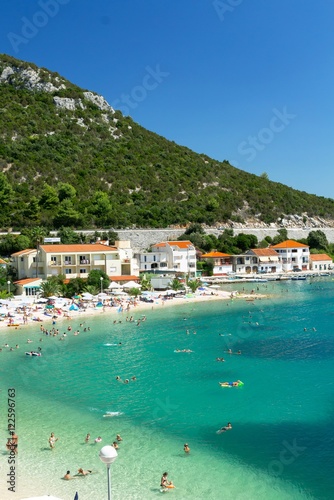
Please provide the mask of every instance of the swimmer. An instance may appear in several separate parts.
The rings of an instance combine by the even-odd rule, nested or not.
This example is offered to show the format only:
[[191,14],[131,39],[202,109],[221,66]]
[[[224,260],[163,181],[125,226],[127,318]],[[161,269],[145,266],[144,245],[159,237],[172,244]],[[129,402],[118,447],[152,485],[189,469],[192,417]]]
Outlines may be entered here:
[[67,480],[76,479],[70,475],[70,471],[68,470],[64,476],[64,477],[63,479]]
[[91,437],[89,433],[88,432],[85,438],[85,442],[88,443],[90,439],[90,437]]
[[93,471],[91,470],[84,470],[81,468],[79,468],[78,471],[78,475],[80,475],[85,476],[93,473]]
[[132,381],[136,381],[136,376],[134,376],[132,377],[131,378]]
[[112,445],[117,451],[119,448],[117,441],[114,441],[112,444]]
[[236,354],[239,355],[241,355],[241,353],[242,355],[241,350],[238,350]]
[[230,382],[219,382],[220,385],[226,387],[235,387],[240,386],[238,385],[242,382],[239,380],[238,381]]
[[217,434],[219,434],[227,431],[232,429],[232,426],[230,422],[228,422],[228,424],[217,431]]
[[94,440],[95,442],[96,443],[102,442],[102,438],[99,436]]
[[184,452],[188,454],[190,453],[190,449],[187,443],[185,443],[184,446]]
[[123,440],[122,437],[118,434],[117,433],[116,440],[119,442]]
[[129,379],[125,379],[124,382],[124,384],[128,384],[129,383]]
[[116,380],[118,381],[122,381],[121,380],[120,376],[116,376]]

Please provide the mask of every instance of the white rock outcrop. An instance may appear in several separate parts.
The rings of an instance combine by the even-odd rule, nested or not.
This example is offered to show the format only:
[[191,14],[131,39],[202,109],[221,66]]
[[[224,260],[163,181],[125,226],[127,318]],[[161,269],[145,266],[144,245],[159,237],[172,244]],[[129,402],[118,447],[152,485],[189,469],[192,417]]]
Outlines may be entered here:
[[56,106],[60,108],[69,110],[73,111],[77,109],[78,108],[85,109],[85,107],[80,99],[67,98],[63,98],[58,96],[54,96],[53,101]]
[[104,111],[108,111],[112,113],[116,113],[115,112],[114,110],[104,98],[103,96],[89,92],[83,92],[84,97],[88,100],[95,104],[100,110]]
[[2,72],[2,73],[0,77],[0,81],[4,82],[8,80],[9,77],[13,74],[14,74],[14,70],[10,67],[5,67]]

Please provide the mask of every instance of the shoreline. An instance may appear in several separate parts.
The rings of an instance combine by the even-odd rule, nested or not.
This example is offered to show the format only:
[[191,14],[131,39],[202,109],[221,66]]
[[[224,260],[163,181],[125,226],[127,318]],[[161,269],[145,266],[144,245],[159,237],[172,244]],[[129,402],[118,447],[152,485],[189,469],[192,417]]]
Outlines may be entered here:
[[[215,292],[208,294],[209,293],[198,294],[191,297],[174,298],[165,300],[161,298],[155,298],[153,303],[144,302],[138,300],[128,306],[129,302],[123,299],[120,303],[123,309],[120,314],[119,310],[119,306],[114,306],[106,305],[103,307],[92,307],[88,305],[85,309],[81,309],[77,311],[70,311],[61,309],[61,314],[45,314],[45,309],[37,308],[37,303],[30,305],[35,308],[28,316],[26,320],[24,320],[22,312],[15,315],[19,317],[5,318],[0,322],[0,335],[4,332],[9,332],[13,330],[21,330],[34,325],[50,325],[54,327],[60,322],[67,322],[81,318],[94,317],[101,315],[109,316],[126,313],[127,316],[132,316],[134,312],[150,311],[167,307],[177,306],[192,303],[200,303],[210,301],[221,301],[243,300],[252,302],[258,300],[269,298],[269,294],[249,293],[235,291],[231,293],[223,290],[215,290]],[[12,324],[8,323],[11,318]],[[15,299],[11,300],[14,304]]]

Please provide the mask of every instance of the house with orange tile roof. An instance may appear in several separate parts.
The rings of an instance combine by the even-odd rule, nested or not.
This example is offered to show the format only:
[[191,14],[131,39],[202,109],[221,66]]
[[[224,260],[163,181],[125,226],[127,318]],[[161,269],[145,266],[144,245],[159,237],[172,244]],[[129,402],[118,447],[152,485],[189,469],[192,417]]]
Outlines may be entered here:
[[84,279],[88,278],[89,274],[92,270],[99,270],[105,272],[111,280],[115,281],[115,278],[121,276],[128,280],[132,279],[139,276],[139,270],[137,262],[133,255],[130,242],[126,241],[116,241],[113,247],[98,242],[93,244],[41,244],[38,249],[28,249],[12,254],[12,264],[17,271],[18,279],[37,278],[44,280],[52,276],[63,275],[68,279],[80,278]]
[[232,267],[232,255],[216,251],[212,251],[201,255],[201,258],[213,264],[213,276],[223,276],[228,274],[232,272],[233,268]]
[[186,240],[187,241],[168,241],[155,244],[151,246],[151,251],[145,252],[141,252],[136,255],[139,265],[140,272],[151,272],[159,274],[173,274],[178,273],[187,274],[190,276],[196,276],[196,264],[197,260],[196,255],[196,250],[194,246],[190,241]]
[[319,271],[324,271],[333,269],[333,259],[329,256],[326,254],[311,254],[310,256],[311,268],[312,270]]
[[[246,267],[245,268],[245,272],[268,273],[278,273],[282,272],[282,263],[280,262],[278,253],[274,249],[270,248],[257,248],[255,249],[251,249],[244,254],[246,255],[243,256]],[[236,260],[238,261],[239,255]],[[247,257],[249,260],[247,261]]]
[[27,279],[23,279],[15,281],[14,284],[16,287],[16,292],[15,290],[16,295],[33,296],[39,295],[38,294],[43,280],[39,278],[25,278]]
[[273,249],[278,253],[280,262],[282,263],[282,270],[285,272],[292,271],[298,269],[305,271],[310,269],[310,255],[309,246],[298,242],[293,240],[287,240],[280,243],[269,247]]

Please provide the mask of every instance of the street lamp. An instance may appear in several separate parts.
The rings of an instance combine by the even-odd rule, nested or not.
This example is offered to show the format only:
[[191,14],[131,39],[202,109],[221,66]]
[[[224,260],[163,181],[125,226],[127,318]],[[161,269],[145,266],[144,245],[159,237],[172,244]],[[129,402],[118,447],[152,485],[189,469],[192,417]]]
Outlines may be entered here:
[[8,294],[10,294],[10,288],[11,282],[9,279],[7,282],[8,290]]
[[100,279],[101,287],[101,295],[103,291],[103,278],[101,275]]
[[110,471],[110,467],[111,463],[113,463],[117,457],[117,452],[116,450],[113,446],[107,445],[100,450],[99,457],[103,463],[105,463],[107,466],[108,489],[108,500],[111,500],[111,490]]

